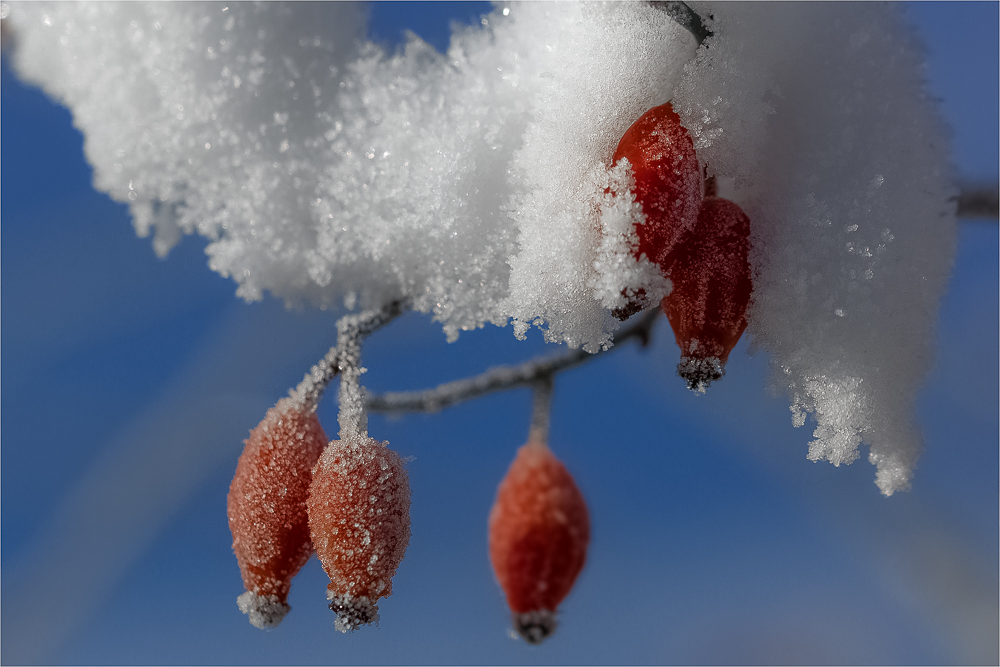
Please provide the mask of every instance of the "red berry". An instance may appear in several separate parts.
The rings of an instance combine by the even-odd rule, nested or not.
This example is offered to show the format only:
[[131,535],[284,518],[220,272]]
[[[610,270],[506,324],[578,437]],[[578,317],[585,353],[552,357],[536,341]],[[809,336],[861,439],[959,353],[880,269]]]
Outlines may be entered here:
[[665,275],[673,259],[672,251],[682,237],[696,222],[703,197],[703,178],[691,137],[670,104],[666,103],[648,110],[623,135],[612,158],[613,165],[623,158],[627,158],[632,167],[635,184],[633,192],[646,217],[645,224],[635,225],[639,242],[634,254],[637,259],[644,255],[651,261],[659,265]]
[[705,198],[696,226],[679,247],[669,273],[674,289],[660,303],[670,322],[683,355],[677,371],[688,383],[689,388],[701,391],[713,381],[722,377],[726,360],[748,324],[745,315],[751,296],[752,283],[749,259],[750,219],[735,203],[718,197],[710,196]]
[[357,436],[350,439],[330,442],[315,466],[308,499],[309,525],[318,557],[331,580],[327,594],[331,609],[337,613],[335,627],[343,633],[378,620],[377,599],[391,595],[391,580],[402,560],[410,538],[410,488],[402,459],[384,443],[364,436]]
[[590,533],[589,517],[585,502],[570,474],[544,443],[532,441],[521,447],[500,486],[489,519],[489,547],[492,566],[512,612],[514,627],[528,643],[539,643],[556,629],[555,610],[571,589],[584,564]]
[[312,469],[328,440],[314,412],[304,411],[286,397],[270,409],[245,442],[228,495],[228,519],[233,538],[233,547],[247,592],[239,596],[238,604],[253,625],[262,629],[276,627],[288,611],[287,598],[292,578],[307,561],[312,552],[306,508],[306,502]]

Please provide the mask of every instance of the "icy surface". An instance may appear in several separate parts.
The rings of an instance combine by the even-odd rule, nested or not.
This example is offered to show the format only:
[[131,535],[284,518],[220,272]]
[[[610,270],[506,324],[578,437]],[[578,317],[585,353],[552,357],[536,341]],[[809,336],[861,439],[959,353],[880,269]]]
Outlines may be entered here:
[[648,108],[672,99],[709,173],[735,180],[731,196],[751,217],[755,290],[747,331],[773,362],[778,387],[790,394],[798,423],[811,413],[817,423],[809,457],[849,463],[864,439],[885,494],[906,487],[921,441],[912,424],[914,394],[928,367],[931,329],[953,256],[954,222],[946,141],[922,85],[921,56],[893,6],[831,3],[692,3],[714,33],[701,48],[663,12],[645,3],[503,3],[475,27],[458,29],[444,56],[414,36],[398,53],[388,54],[364,40],[364,8],[349,3],[104,3],[12,4],[9,20],[17,33],[15,63],[19,73],[68,106],[83,133],[97,188],[130,205],[137,232],[152,235],[155,251],[164,255],[186,233],[207,236],[210,267],[237,282],[239,296],[258,300],[266,290],[292,303],[368,309],[404,296],[440,321],[448,336],[489,323],[512,324],[517,336],[538,325],[550,340],[594,350],[609,345],[619,323],[610,315],[623,288],[641,286],[661,293],[669,287],[628,258],[630,227],[640,220],[624,195],[606,207],[609,173],[610,157],[623,131]]

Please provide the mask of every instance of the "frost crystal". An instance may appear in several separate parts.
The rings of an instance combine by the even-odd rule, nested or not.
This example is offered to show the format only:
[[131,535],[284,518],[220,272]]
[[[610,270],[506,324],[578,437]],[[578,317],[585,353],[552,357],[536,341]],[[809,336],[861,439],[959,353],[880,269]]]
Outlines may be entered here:
[[162,256],[186,233],[207,236],[210,267],[235,281],[243,299],[260,299],[265,289],[293,304],[369,309],[405,297],[440,322],[450,339],[465,329],[512,322],[517,336],[538,325],[548,339],[593,351],[610,345],[619,322],[611,315],[623,288],[662,294],[670,287],[628,258],[629,222],[636,218],[624,196],[610,208],[604,198],[611,155],[624,130],[648,108],[672,100],[708,172],[735,183],[729,195],[752,220],[754,288],[748,332],[773,361],[778,384],[818,423],[809,456],[847,463],[863,438],[887,495],[907,485],[920,442],[911,422],[915,392],[929,365],[930,332],[954,252],[954,210],[944,134],[923,88],[920,51],[905,30],[897,7],[849,3],[691,3],[713,33],[699,49],[690,33],[652,3],[504,3],[478,26],[457,29],[445,55],[413,36],[393,55],[364,40],[364,8],[349,3],[36,3],[12,4],[8,18],[17,34],[15,64],[20,74],[68,106],[83,133],[97,188],[130,206],[136,228]]
[[273,629],[277,627],[290,610],[289,606],[278,599],[278,595],[259,595],[251,591],[247,591],[237,597],[237,603],[241,612],[247,615],[251,624],[260,629]]

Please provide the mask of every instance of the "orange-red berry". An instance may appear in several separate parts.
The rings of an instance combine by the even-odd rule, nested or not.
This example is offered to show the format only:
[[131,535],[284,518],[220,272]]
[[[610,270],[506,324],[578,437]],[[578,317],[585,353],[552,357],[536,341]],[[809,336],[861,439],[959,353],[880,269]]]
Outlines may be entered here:
[[[612,165],[625,157],[631,165],[635,182],[633,192],[646,218],[645,223],[635,225],[639,244],[633,253],[637,259],[644,255],[651,261],[659,265],[665,276],[673,260],[675,247],[697,219],[703,198],[703,178],[691,137],[670,104],[666,103],[648,110],[623,135],[612,158]],[[638,304],[629,304],[618,315],[622,320],[638,310]]]
[[688,383],[689,388],[702,391],[709,383],[722,377],[726,360],[748,324],[745,315],[751,297],[752,283],[749,255],[750,219],[734,202],[710,195],[705,198],[696,226],[679,247],[669,273],[674,289],[660,303],[669,320],[682,354],[678,372]]
[[328,440],[314,412],[306,411],[285,397],[272,407],[246,440],[228,495],[228,515],[235,553],[246,590],[238,599],[239,606],[255,627],[266,628],[276,627],[288,611],[287,598],[293,576],[301,569],[312,553],[306,504],[312,469]]
[[309,526],[318,557],[331,581],[327,595],[331,609],[337,613],[335,628],[344,632],[378,620],[377,600],[390,595],[392,590],[391,580],[402,560],[410,538],[410,492],[408,478],[402,459],[384,443],[365,436],[330,442],[315,466],[308,499]]
[[570,474],[544,443],[531,441],[520,448],[498,490],[496,500],[489,517],[489,549],[491,562],[498,581],[506,596],[516,630],[528,643],[539,643],[556,628],[555,614],[558,606],[570,591],[585,562],[590,533],[589,515],[583,497]]

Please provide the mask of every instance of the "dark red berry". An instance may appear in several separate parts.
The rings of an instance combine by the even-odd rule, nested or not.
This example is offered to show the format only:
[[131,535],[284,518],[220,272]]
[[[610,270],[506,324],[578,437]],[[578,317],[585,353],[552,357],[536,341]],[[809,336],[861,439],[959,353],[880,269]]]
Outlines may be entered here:
[[728,356],[747,326],[746,313],[753,289],[749,259],[750,219],[735,203],[718,197],[705,197],[696,225],[675,251],[675,258],[667,275],[674,285],[671,293],[662,300],[661,305],[671,324],[682,355],[678,370],[691,389],[702,391],[713,381],[722,377]]

